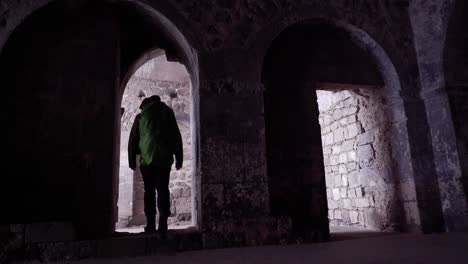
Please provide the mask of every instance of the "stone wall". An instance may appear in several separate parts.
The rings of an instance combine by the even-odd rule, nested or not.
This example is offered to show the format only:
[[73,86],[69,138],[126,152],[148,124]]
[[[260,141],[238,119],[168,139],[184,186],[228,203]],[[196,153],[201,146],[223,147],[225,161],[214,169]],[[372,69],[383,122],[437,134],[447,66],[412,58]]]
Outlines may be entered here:
[[397,217],[396,208],[395,184],[392,173],[392,161],[391,157],[389,125],[385,111],[385,103],[381,95],[381,87],[369,87],[361,89],[351,86],[345,90],[325,91],[321,90],[317,91],[320,114],[320,122],[322,129],[322,136],[330,225],[335,226],[358,226],[379,229],[394,229],[397,225],[395,218]]
[[[197,179],[198,209],[205,247],[262,243],[267,235],[260,236],[255,232],[266,223],[259,215],[266,215],[270,195],[264,186],[267,180],[265,155],[263,81],[259,79],[264,63],[264,55],[281,32],[290,27],[319,17],[353,33],[355,40],[379,62],[377,66],[385,80],[392,122],[393,151],[398,164],[397,173],[403,194],[407,230],[429,232],[440,231],[450,226],[453,219],[465,224],[466,208],[458,205],[465,201],[456,192],[459,170],[454,164],[455,151],[448,151],[455,136],[440,132],[453,130],[453,124],[436,122],[440,120],[450,120],[448,107],[430,100],[422,101],[421,95],[440,94],[438,87],[445,72],[433,70],[432,61],[423,57],[444,54],[438,45],[429,46],[431,40],[444,41],[433,29],[444,28],[438,23],[422,20],[419,27],[411,27],[413,13],[408,10],[408,3],[416,11],[426,10],[435,21],[444,16],[443,9],[434,9],[431,2],[444,6],[445,1],[403,1],[347,0],[327,1],[319,0],[297,1],[194,1],[138,0],[129,2],[142,4],[149,13],[162,13],[168,20],[158,20],[150,15],[135,14],[138,8],[125,9],[145,20],[145,27],[133,27],[136,19],[114,21],[82,20],[85,9],[76,8],[90,1],[54,1],[70,4],[70,8],[49,11],[38,9],[53,0],[0,1],[0,36],[2,85],[8,99],[4,103],[8,126],[7,152],[12,154],[4,162],[9,169],[5,174],[0,200],[9,200],[13,197],[24,197],[6,204],[1,222],[8,223],[66,220],[72,222],[81,237],[96,237],[100,232],[111,234],[113,219],[113,165],[113,133],[118,130],[112,124],[119,108],[112,104],[115,92],[117,54],[132,54],[138,58],[146,48],[159,44],[148,40],[153,36],[170,31],[171,20],[186,36],[189,42],[181,44],[196,55],[190,56],[194,71],[199,72],[194,81],[194,94],[203,100],[196,102],[199,141],[197,175],[203,175],[203,181]],[[140,34],[142,41],[131,41],[141,47],[113,46],[118,39],[126,25],[133,32],[140,28],[151,28],[147,34]],[[36,158],[24,170],[24,160],[16,158],[23,153],[30,153]],[[444,223],[440,211],[442,204],[455,212]],[[462,117],[464,100],[451,104]],[[95,11],[99,18],[112,7]],[[43,22],[32,19],[35,15],[45,18]],[[439,188],[443,190],[442,199],[438,193]],[[17,28],[20,23],[30,27]],[[173,34],[173,40],[182,39]],[[423,37],[416,33],[427,32]],[[234,232],[240,239],[233,239]],[[54,32],[55,26],[63,26]],[[456,227],[448,230],[463,230]]]
[[146,224],[143,199],[144,195],[144,188],[141,174],[138,169],[135,173],[128,167],[128,139],[134,119],[139,112],[139,107],[143,99],[155,95],[159,95],[163,101],[174,110],[182,136],[184,152],[184,161],[183,168],[177,172],[173,166],[170,178],[171,204],[172,217],[168,220],[172,224],[177,225],[190,223],[192,202],[191,188],[192,168],[191,143],[191,130],[190,121],[191,107],[190,78],[184,66],[174,62],[168,62],[164,55],[146,62],[129,80],[122,101],[122,107],[126,109],[122,117],[121,130],[119,199],[118,203],[119,211],[119,220],[118,227],[130,225],[137,225]]

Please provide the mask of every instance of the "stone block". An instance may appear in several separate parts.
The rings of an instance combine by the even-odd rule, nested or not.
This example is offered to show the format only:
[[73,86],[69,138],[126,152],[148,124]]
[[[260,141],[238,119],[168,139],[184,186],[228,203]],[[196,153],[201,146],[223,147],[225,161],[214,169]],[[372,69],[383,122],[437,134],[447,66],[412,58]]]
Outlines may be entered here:
[[349,172],[356,170],[356,169],[357,166],[355,162],[351,162],[347,164],[348,173]]
[[357,136],[357,145],[359,146],[371,143],[374,141],[374,135],[372,131],[368,131],[364,133]]
[[333,139],[334,143],[338,143],[342,141],[343,141],[344,137],[344,132],[343,128],[340,127],[335,130],[334,129],[333,135]]
[[332,197],[332,192],[330,188],[327,188],[326,190],[326,194],[328,198]]
[[332,153],[332,148],[329,146],[327,146],[323,148],[323,153],[324,155],[328,155]]
[[333,144],[333,133],[330,132],[330,133],[324,135],[323,140],[322,138],[323,144],[324,146],[328,146]]
[[343,164],[340,164],[339,167],[339,172],[340,174],[344,174],[348,173],[347,168],[347,166]]
[[348,175],[348,179],[349,187],[356,187],[360,185],[359,179],[359,175],[358,175],[355,170],[354,172],[349,173]]
[[349,139],[354,138],[359,134],[362,132],[362,127],[359,121],[355,123],[351,124],[346,127],[348,131],[347,138],[345,139]]
[[354,198],[354,203],[356,207],[361,208],[366,208],[370,206],[369,199],[367,198],[356,198],[355,200]]
[[341,153],[339,156],[339,162],[342,164],[344,164],[348,162],[348,157],[347,153]]
[[332,122],[332,119],[330,115],[325,114],[324,116],[323,114],[323,123],[326,127],[327,126]]
[[356,193],[354,188],[349,188],[348,191],[348,197],[350,198],[354,198],[356,197]]
[[343,186],[347,187],[348,185],[348,179],[346,174],[342,175],[341,174],[342,186]]
[[343,127],[343,137],[344,139],[348,139],[349,138],[348,135],[348,131],[347,127]]
[[347,119],[347,123],[349,124],[357,122],[357,118],[356,115],[352,115],[350,116],[349,116],[345,119]]
[[183,188],[182,195],[183,198],[191,198],[191,193],[192,195],[191,190],[191,188],[190,187],[188,188]]
[[351,223],[354,224],[359,222],[359,215],[358,211],[353,211],[355,210],[349,212],[350,220]]
[[331,155],[330,158],[330,164],[331,166],[335,166],[335,165],[339,164],[339,156],[337,155]]
[[347,196],[347,189],[345,188],[341,188],[340,191],[340,197],[342,198],[346,198]]
[[356,161],[357,159],[356,151],[350,151],[347,153],[348,157],[348,161]]
[[334,172],[338,172],[339,170],[339,166],[337,165],[333,166],[331,166],[331,171]]
[[332,191],[333,196],[333,200],[337,201],[340,200],[340,195],[341,197],[340,190],[339,188],[334,188]]
[[357,151],[357,157],[361,166],[362,167],[369,166],[374,159],[375,155],[375,153],[373,148],[369,143],[368,145],[358,146]]
[[326,125],[328,126],[323,126],[322,129],[322,133],[325,133],[323,134],[328,133],[332,130],[331,129],[330,126]]
[[337,209],[339,206],[337,202],[331,199],[328,199],[328,208],[331,209]]
[[357,99],[353,97],[349,97],[351,98],[347,98],[344,102],[344,107],[357,106]]
[[341,145],[336,145],[332,147],[332,154],[336,155],[340,154],[341,150]]
[[347,126],[348,125],[347,118],[343,118],[339,120],[340,125],[343,127]]
[[342,218],[345,223],[349,223],[350,222],[350,218],[349,211],[347,210],[342,210]]
[[341,220],[342,218],[342,211],[340,210],[334,210],[334,219]]
[[328,210],[328,218],[331,220],[335,219],[334,218],[334,211],[332,210]]
[[342,150],[343,152],[350,151],[354,149],[355,140],[346,140],[342,145]]
[[335,174],[333,181],[334,179],[334,185],[335,187],[339,187],[342,186],[342,180],[339,174]]
[[327,190],[332,187],[334,187],[334,183],[332,174],[330,173],[326,173],[325,176],[325,178]]
[[336,109],[333,113],[333,118],[336,120],[338,120],[342,118],[343,116],[343,111],[340,109]]
[[363,211],[359,211],[359,214],[358,221],[361,225],[366,226],[366,221],[365,216]]
[[340,125],[339,126],[339,122],[333,122],[330,126],[333,131],[337,129]]
[[181,188],[175,188],[171,190],[171,195],[172,193],[173,198],[177,199],[182,197],[182,195],[183,189]]
[[342,112],[342,116],[347,116],[355,114],[358,112],[358,108],[355,106],[351,106],[353,107],[348,107],[343,109]]
[[349,199],[345,199],[343,200],[344,208],[347,209],[351,209],[353,208],[352,203],[353,202]]

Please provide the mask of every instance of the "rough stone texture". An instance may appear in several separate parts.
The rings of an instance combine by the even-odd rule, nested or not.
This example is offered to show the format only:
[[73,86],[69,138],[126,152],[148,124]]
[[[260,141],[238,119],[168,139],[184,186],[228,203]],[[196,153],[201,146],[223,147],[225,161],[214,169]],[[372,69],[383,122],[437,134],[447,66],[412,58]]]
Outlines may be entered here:
[[[322,141],[324,148],[330,147],[333,149],[332,153],[324,153],[325,168],[328,198],[328,205],[330,209],[335,209],[335,216],[329,220],[331,225],[350,226],[357,225],[382,230],[389,229],[393,230],[399,228],[400,215],[395,209],[397,198],[395,191],[395,176],[390,174],[389,170],[393,165],[392,153],[390,145],[389,122],[385,110],[386,106],[382,97],[382,87],[370,87],[348,86],[340,86],[341,90],[332,90],[336,87],[332,84],[327,84],[330,91],[322,90],[317,91],[318,102],[320,111],[320,121],[323,138],[327,135],[328,127],[337,124],[338,128],[344,130],[346,140],[334,138],[333,142]],[[332,164],[339,166],[338,173],[333,172]],[[358,218],[358,214],[366,213],[366,217]],[[345,114],[336,115],[337,110]],[[322,84],[321,89],[325,89],[328,87]],[[337,211],[339,216],[346,215],[348,217],[337,217]]]
[[[427,109],[427,113],[431,134],[435,173],[429,177],[439,190],[439,196],[427,195],[428,203],[434,203],[434,200],[440,200],[445,225],[444,229],[452,231],[459,230],[468,230],[468,199],[466,199],[468,192],[467,147],[468,129],[463,116],[467,106],[468,94],[468,84],[467,34],[466,30],[468,6],[465,0],[430,0],[426,1],[416,0],[410,4],[411,25],[415,38],[415,46],[418,57],[418,61],[421,96]],[[426,181],[425,186],[430,185]]]
[[[295,39],[291,36],[288,54],[299,50],[298,46],[308,35],[313,41],[309,48],[323,43],[317,54],[327,56],[315,61],[315,68],[300,67],[304,53],[289,57],[297,60],[288,67],[297,73],[309,71],[308,78],[284,75],[286,68],[275,75],[287,80],[280,84],[279,98],[295,95],[290,104],[297,107],[312,106],[308,92],[313,91],[315,81],[382,85],[390,121],[391,145],[394,163],[389,174],[397,178],[404,217],[403,231],[426,232],[466,230],[466,124],[464,117],[466,103],[465,60],[462,32],[466,32],[466,1],[438,0],[386,1],[364,0],[298,0],[218,1],[208,0],[186,1],[159,0],[111,1],[112,5],[123,4],[120,20],[108,13],[112,8],[87,8],[85,3],[98,1],[60,1],[60,9],[47,5],[53,0],[0,0],[0,77],[5,98],[4,112],[7,136],[4,180],[0,188],[0,201],[7,201],[1,221],[8,223],[44,221],[68,221],[73,223],[80,237],[111,235],[117,215],[117,175],[118,153],[116,132],[119,125],[119,82],[133,63],[150,49],[163,46],[171,56],[185,63],[192,77],[196,131],[192,142],[197,156],[194,163],[195,220],[203,234],[205,247],[257,244],[270,233],[290,232],[289,220],[281,221],[270,218],[270,205],[276,194],[270,189],[268,144],[265,139],[269,115],[264,94],[272,85],[261,78],[266,65],[282,65],[264,61],[273,43],[298,24],[319,20],[324,23]],[[303,153],[294,158],[297,163],[284,167],[284,174],[317,176],[303,179],[321,180],[321,174],[358,170],[357,152],[332,158],[323,173],[321,157],[312,159],[301,146],[316,145],[319,135],[311,142],[281,146],[280,159],[287,153]],[[317,219],[327,218],[335,208],[341,211],[341,217],[357,223],[370,219],[368,211],[349,211],[348,215],[336,204],[334,209],[324,209],[326,188],[313,181],[301,194],[314,193],[306,198]],[[360,174],[351,173],[346,177],[337,177],[333,184],[343,184],[339,189],[347,187],[346,199],[362,198],[371,193],[364,188],[349,189],[353,185],[359,185]],[[316,122],[318,112],[297,108],[309,125]],[[333,145],[335,130],[342,125],[334,122],[322,141]],[[344,141],[356,132],[356,126],[336,133]],[[359,145],[374,144],[377,139],[358,134]],[[275,223],[259,237],[255,229],[266,223]],[[271,119],[294,119],[278,110]],[[322,157],[321,148],[308,148],[310,152]],[[289,81],[301,79],[301,89],[293,90],[296,84]],[[323,154],[334,155],[332,147],[324,147]],[[319,33],[328,32],[333,36],[327,41]],[[36,158],[24,162],[24,152]],[[304,127],[303,121],[297,123],[297,131]],[[327,234],[326,220],[320,230]],[[333,50],[338,59],[324,52]],[[357,123],[352,115],[346,122]],[[88,10],[96,10],[99,20]],[[350,166],[339,166],[346,159]],[[369,199],[369,206],[380,203]],[[355,110],[344,101],[350,112]],[[338,110],[336,117],[346,114]],[[372,147],[376,156],[380,149]],[[313,169],[307,167],[314,160]]]
[[146,224],[143,208],[144,191],[142,178],[138,168],[136,172],[130,169],[128,163],[128,139],[134,119],[139,112],[139,107],[143,99],[155,95],[159,95],[164,103],[173,109],[175,114],[182,137],[184,153],[183,168],[178,171],[172,168],[170,179],[171,205],[171,216],[168,223],[176,225],[191,224],[191,206],[192,200],[191,189],[192,169],[191,128],[190,122],[191,106],[191,92],[190,77],[182,64],[175,62],[168,62],[164,54],[149,61],[139,68],[129,80],[122,99],[122,106],[125,110],[121,123],[120,160],[119,193],[119,218],[118,227],[124,227],[128,225],[137,225]]

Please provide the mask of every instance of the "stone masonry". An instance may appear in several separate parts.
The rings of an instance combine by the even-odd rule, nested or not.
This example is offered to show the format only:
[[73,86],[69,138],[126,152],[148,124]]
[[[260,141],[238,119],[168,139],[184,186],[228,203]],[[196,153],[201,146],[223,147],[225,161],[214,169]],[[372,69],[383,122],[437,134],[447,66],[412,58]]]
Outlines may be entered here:
[[396,213],[394,212],[396,201],[394,190],[395,186],[391,171],[391,154],[389,132],[389,126],[384,110],[385,105],[380,94],[380,87],[371,87],[364,89],[356,89],[353,85],[351,90],[339,91],[317,91],[320,114],[320,122],[322,129],[322,136],[330,225],[335,226],[358,226],[379,229],[394,229],[396,225],[395,221]]
[[181,64],[167,61],[164,55],[146,62],[130,79],[123,96],[122,105],[125,109],[122,119],[121,129],[119,198],[119,218],[118,227],[146,224],[143,199],[144,195],[144,188],[141,174],[138,169],[135,173],[129,168],[127,151],[129,134],[135,117],[139,112],[139,107],[142,100],[153,95],[159,95],[163,101],[174,110],[182,136],[184,152],[184,164],[182,170],[176,171],[174,167],[171,172],[170,183],[172,217],[170,217],[169,223],[175,225],[190,224],[192,203],[191,185],[192,171],[190,114],[191,113],[190,84],[190,79],[185,67]]

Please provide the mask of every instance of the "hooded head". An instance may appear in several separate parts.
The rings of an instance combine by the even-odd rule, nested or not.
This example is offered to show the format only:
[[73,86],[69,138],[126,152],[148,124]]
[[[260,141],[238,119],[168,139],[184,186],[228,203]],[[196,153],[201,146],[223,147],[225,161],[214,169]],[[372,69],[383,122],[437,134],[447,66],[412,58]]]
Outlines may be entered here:
[[148,97],[144,99],[143,100],[139,108],[142,109],[146,107],[151,104],[156,103],[161,101],[161,99],[158,95],[154,95],[150,97]]

